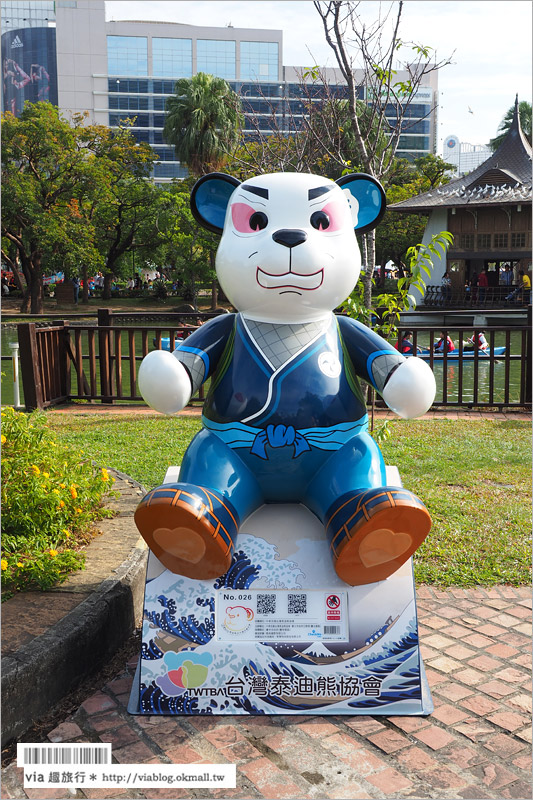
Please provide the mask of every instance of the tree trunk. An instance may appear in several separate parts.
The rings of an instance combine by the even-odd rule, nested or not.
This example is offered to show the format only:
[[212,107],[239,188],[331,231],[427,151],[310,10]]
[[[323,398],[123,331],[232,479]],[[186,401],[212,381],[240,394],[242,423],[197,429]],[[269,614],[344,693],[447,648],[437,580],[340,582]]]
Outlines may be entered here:
[[31,278],[29,296],[30,294],[30,310],[32,314],[42,314],[44,309],[43,306],[43,291],[42,268],[42,257],[40,253],[36,253],[33,257],[33,263],[31,271]]
[[[215,310],[218,304],[218,285],[216,276],[212,279],[211,290],[211,309]],[[215,252],[211,251],[210,250],[209,255],[210,265],[212,270],[215,271]]]
[[364,302],[365,308],[370,309],[372,304],[372,289],[373,263],[371,262],[369,248],[369,240],[373,232],[369,232],[361,237],[361,251],[363,276],[364,298]]
[[83,266],[82,271],[83,288],[82,293],[82,303],[86,305],[89,303],[89,298],[88,275],[88,270],[87,266]]
[[111,299],[112,295],[111,291],[113,275],[109,273],[104,273],[104,285],[103,290],[102,299],[109,300]]

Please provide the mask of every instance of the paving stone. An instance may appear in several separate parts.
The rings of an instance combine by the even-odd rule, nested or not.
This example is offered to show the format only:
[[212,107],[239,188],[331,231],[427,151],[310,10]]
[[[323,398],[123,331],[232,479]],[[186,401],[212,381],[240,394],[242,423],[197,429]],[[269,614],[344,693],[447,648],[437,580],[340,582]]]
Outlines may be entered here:
[[153,756],[152,752],[144,742],[138,741],[132,744],[113,751],[113,756],[120,764],[132,764],[145,763]]
[[516,798],[516,800],[528,800],[531,796],[531,784],[524,781],[518,781],[505,787],[501,791],[501,798],[507,799],[508,798]]
[[508,703],[512,708],[517,710],[522,711],[530,715],[532,711],[532,699],[531,695],[525,694],[519,694],[513,696],[508,699]]
[[483,692],[496,699],[502,699],[513,693],[514,689],[504,682],[495,680],[491,680],[483,685]]
[[426,718],[422,717],[409,716],[403,717],[396,717],[388,717],[389,722],[402,730],[406,733],[410,733],[414,731],[419,730],[424,727],[427,727],[430,723]]
[[46,736],[52,742],[60,742],[67,743],[72,741],[83,735],[80,727],[75,722],[64,722],[59,725]]
[[111,730],[123,724],[124,720],[118,713],[113,711],[105,714],[92,716],[88,718],[88,725],[94,730],[98,732]]
[[532,732],[531,725],[527,725],[523,730],[513,732],[515,735],[520,738],[527,742],[532,743]]
[[514,685],[521,685],[526,682],[530,682],[530,676],[526,675],[524,671],[511,667],[507,667],[496,672],[495,671],[494,676],[496,679],[503,680]]
[[366,780],[388,795],[409,788],[413,785],[412,781],[404,776],[392,767],[388,767],[380,772],[367,776]]
[[225,725],[217,727],[213,730],[204,733],[204,737],[214,745],[217,749],[221,749],[245,740],[244,738],[235,725]]
[[490,715],[486,718],[499,727],[503,728],[510,731],[515,731],[524,725],[528,721],[527,716],[513,712],[505,711],[501,711]]
[[517,776],[497,763],[491,762],[487,764],[474,767],[470,771],[480,779],[482,784],[494,791],[499,790],[517,780]]
[[139,738],[138,733],[127,725],[123,724],[122,726],[109,731],[109,730],[101,733],[99,738],[104,742],[112,744],[113,752],[117,749],[137,742]]
[[347,717],[345,724],[361,735],[366,736],[384,729],[384,725],[376,719],[371,717],[361,716],[348,719]]
[[506,760],[510,757],[523,750],[526,746],[523,742],[519,741],[507,734],[498,733],[486,740],[483,744],[484,747]]
[[298,729],[303,731],[312,738],[320,738],[338,733],[338,728],[333,724],[317,720],[298,724]]
[[462,769],[466,769],[469,767],[480,764],[485,763],[489,760],[489,756],[478,748],[474,749],[462,743],[456,747],[449,748],[446,754],[446,761],[451,764]]
[[482,695],[478,694],[469,697],[461,701],[461,705],[477,715],[482,716],[496,711],[500,709],[501,705],[493,700]]
[[466,647],[461,644],[454,643],[452,646],[445,650],[446,655],[451,658],[458,659],[462,660],[475,655],[475,651],[471,648]]
[[456,683],[446,683],[437,687],[438,693],[443,696],[452,701],[459,701],[466,697],[473,695],[473,689],[464,686]]
[[417,746],[412,746],[407,749],[399,751],[396,756],[397,760],[407,768],[416,773],[434,769],[439,766],[439,760],[428,752]]
[[361,788],[360,784],[353,782],[348,782],[337,788],[332,792],[327,792],[326,797],[332,800],[353,800],[353,798],[357,798],[357,800],[370,800],[371,796]]
[[428,771],[424,776],[426,782],[430,784],[435,789],[458,789],[463,788],[467,785],[468,781],[456,773],[444,766],[440,765],[435,769]]
[[327,748],[333,755],[337,759],[356,771],[358,775],[366,776],[376,771],[382,770],[387,767],[387,763],[384,759],[379,757],[362,744],[359,744],[345,734],[337,734],[339,735],[329,737],[322,743],[322,747]]
[[116,707],[116,703],[108,696],[100,692],[97,692],[85,701],[83,702],[81,706],[89,715],[101,713],[102,712]]
[[173,764],[194,764],[202,762],[203,756],[195,749],[187,744],[181,744],[166,751],[165,754]]
[[531,774],[532,764],[532,755],[528,752],[512,760],[512,764],[518,768],[526,771]]
[[476,743],[481,740],[485,740],[489,734],[494,733],[494,728],[486,723],[484,719],[470,719],[454,725],[454,730],[470,739],[471,741]]
[[255,758],[263,757],[263,754],[247,741],[243,740],[244,741],[239,741],[232,745],[220,749],[220,755],[230,763],[238,764],[245,761]]
[[389,729],[378,733],[368,736],[368,741],[376,745],[379,749],[388,754],[394,753],[401,749],[409,746],[410,744],[409,740],[403,735]]
[[298,785],[280,770],[268,758],[260,758],[239,766],[239,772],[245,775],[254,785],[266,800],[276,800],[280,798],[301,798],[302,792]]
[[454,677],[458,680],[470,686],[476,686],[480,683],[486,679],[483,673],[471,668],[465,668],[467,669],[462,669],[457,672]]
[[455,738],[442,729],[430,724],[430,726],[412,734],[413,736],[428,746],[433,750],[438,750],[450,744],[455,741]]
[[443,704],[434,710],[432,717],[442,722],[447,725],[450,725],[466,718],[468,715],[456,707],[448,704]]
[[517,649],[506,644],[501,643],[497,643],[492,645],[485,650],[490,654],[503,659],[507,659],[511,658],[516,655],[519,651]]
[[485,655],[480,655],[467,662],[469,666],[475,668],[484,672],[491,672],[502,667],[502,663],[495,659]]
[[455,674],[463,666],[460,661],[441,655],[428,662],[429,666],[434,670],[437,670],[446,674]]
[[483,636],[479,633],[473,633],[463,638],[462,642],[472,646],[479,649],[484,649],[488,647],[494,643],[492,639],[488,638],[487,636]]

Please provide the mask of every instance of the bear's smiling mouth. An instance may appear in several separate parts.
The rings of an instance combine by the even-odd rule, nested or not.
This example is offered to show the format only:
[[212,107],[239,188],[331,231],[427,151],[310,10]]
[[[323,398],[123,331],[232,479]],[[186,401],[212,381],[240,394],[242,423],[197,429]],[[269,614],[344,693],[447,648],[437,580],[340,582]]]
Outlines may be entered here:
[[311,274],[304,274],[292,272],[287,272],[281,275],[268,273],[257,267],[256,278],[257,282],[262,288],[271,289],[288,289],[292,288],[307,291],[311,291],[319,288],[323,284],[324,273],[323,269]]

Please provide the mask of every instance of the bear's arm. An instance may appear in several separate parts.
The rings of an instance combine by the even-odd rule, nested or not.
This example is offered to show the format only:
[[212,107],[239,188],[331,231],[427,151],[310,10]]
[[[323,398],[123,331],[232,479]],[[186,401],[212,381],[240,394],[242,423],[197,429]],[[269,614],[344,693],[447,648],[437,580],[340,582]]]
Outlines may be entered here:
[[375,387],[391,410],[403,418],[413,418],[424,414],[431,406],[434,400],[436,389],[435,379],[432,370],[422,359],[414,357],[406,358],[381,337],[359,322],[346,317],[338,317],[339,327],[345,348],[357,374],[363,379]]
[[213,374],[234,328],[236,314],[221,314],[221,315],[205,323],[196,330],[174,350],[173,354],[185,368],[191,380],[193,395],[202,384]]
[[395,370],[407,359],[384,339],[366,326],[348,317],[338,316],[337,318],[344,345],[357,375],[370,384],[381,394],[385,386]]

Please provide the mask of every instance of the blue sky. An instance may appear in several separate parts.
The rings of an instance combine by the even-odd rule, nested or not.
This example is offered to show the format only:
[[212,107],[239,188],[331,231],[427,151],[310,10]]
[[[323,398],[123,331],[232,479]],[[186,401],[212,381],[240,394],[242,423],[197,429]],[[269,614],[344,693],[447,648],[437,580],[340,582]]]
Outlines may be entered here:
[[[495,135],[500,121],[518,93],[519,99],[531,101],[532,3],[528,0],[405,0],[400,38],[433,47],[438,60],[451,58],[452,64],[442,69],[439,76],[439,152],[444,137],[454,134],[464,141],[474,144],[484,144]],[[109,0],[106,4],[107,19],[129,19],[158,20],[203,25],[266,28],[283,29],[284,65],[307,65],[335,66],[334,57],[324,38],[321,21],[311,0],[229,0]],[[368,19],[376,18],[380,5],[386,10],[391,3],[380,4],[377,0],[364,0],[358,5]]]

